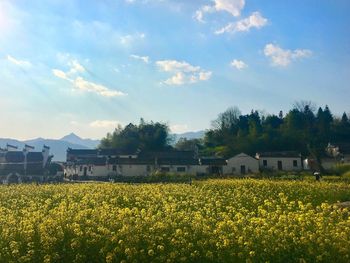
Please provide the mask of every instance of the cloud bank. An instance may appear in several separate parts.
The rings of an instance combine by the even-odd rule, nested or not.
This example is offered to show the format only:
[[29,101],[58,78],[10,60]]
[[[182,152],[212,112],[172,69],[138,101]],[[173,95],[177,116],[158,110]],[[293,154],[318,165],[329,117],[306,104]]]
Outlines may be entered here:
[[161,60],[156,62],[156,64],[161,71],[173,73],[174,75],[168,79],[162,82],[163,84],[170,85],[175,85],[192,84],[201,81],[210,80],[212,73],[211,71],[206,71],[202,69],[198,66],[194,66],[185,61],[167,60]]
[[296,50],[283,49],[277,45],[270,43],[265,46],[264,51],[264,55],[272,60],[271,61],[271,62],[273,66],[279,66],[284,67],[288,66],[291,62],[302,58],[306,58],[311,56],[312,55],[312,51],[307,49],[294,49]]

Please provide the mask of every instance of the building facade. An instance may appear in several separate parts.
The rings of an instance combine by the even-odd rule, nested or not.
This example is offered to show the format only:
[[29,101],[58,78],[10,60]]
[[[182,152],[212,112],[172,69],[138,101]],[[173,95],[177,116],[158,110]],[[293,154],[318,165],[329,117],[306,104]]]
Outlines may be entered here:
[[224,174],[240,175],[244,175],[248,174],[257,173],[259,172],[259,162],[257,159],[250,156],[244,153],[241,153],[234,156],[227,160],[227,164],[224,168]]
[[260,170],[283,171],[299,171],[303,169],[303,164],[301,154],[296,152],[288,151],[284,151],[286,152],[271,152],[257,153],[256,155],[256,159],[258,159],[259,163]]
[[93,150],[67,149],[67,161],[65,171],[65,177],[72,179],[106,179],[118,176],[147,176],[157,172],[168,173],[198,175],[215,174],[223,174],[223,168],[226,164],[226,159],[214,157],[203,157],[199,158],[194,151],[173,151],[153,152],[149,151],[130,153],[121,152],[115,149],[99,149]]

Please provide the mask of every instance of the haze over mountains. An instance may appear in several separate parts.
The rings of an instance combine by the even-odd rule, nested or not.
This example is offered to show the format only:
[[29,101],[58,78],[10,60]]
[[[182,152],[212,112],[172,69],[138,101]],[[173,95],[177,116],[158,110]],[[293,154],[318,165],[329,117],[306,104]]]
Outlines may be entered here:
[[[0,147],[5,148],[7,144],[10,144],[16,146],[21,150],[27,144],[35,147],[35,151],[41,151],[44,145],[50,146],[50,153],[54,155],[53,161],[66,161],[66,152],[67,148],[84,149],[91,149],[96,148],[99,144],[100,140],[84,139],[73,133],[71,133],[59,139],[45,139],[40,137],[35,139],[27,140],[22,141],[10,138],[0,138]],[[184,137],[188,139],[199,138],[203,138],[205,131],[198,131],[196,132],[188,132],[180,134],[172,134],[173,140],[174,138],[174,143],[178,141],[179,138]]]

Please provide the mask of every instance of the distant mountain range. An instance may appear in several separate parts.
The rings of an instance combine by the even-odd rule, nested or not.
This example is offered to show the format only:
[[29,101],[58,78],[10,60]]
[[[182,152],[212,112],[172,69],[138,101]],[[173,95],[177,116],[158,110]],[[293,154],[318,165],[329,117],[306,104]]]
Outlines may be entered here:
[[[54,155],[53,161],[66,161],[66,152],[68,148],[83,149],[91,149],[96,148],[99,144],[101,140],[84,139],[73,133],[71,133],[59,139],[50,139],[38,138],[30,140],[26,140],[22,141],[14,139],[8,138],[0,138],[0,147],[5,148],[7,144],[10,144],[18,147],[20,150],[24,148],[25,144],[35,147],[35,151],[41,151],[44,145],[50,146],[50,153]],[[180,134],[172,134],[175,143],[182,137],[187,139],[200,138],[204,136],[205,131],[199,131],[195,132],[188,132]]]
[[178,134],[172,134],[173,137],[174,135],[174,143],[176,143],[180,138],[195,139],[203,138],[205,134],[205,132],[204,130],[200,130],[200,131],[193,132],[189,132]]
[[97,147],[99,143],[99,140],[85,139],[80,138],[80,137],[73,133],[72,134],[67,135],[60,139],[50,139],[38,138],[30,140],[26,140],[22,141],[17,140],[8,138],[0,138],[0,147],[5,148],[7,144],[10,144],[18,147],[18,149],[23,149],[25,144],[35,147],[34,151],[41,151],[44,145],[50,146],[50,153],[54,155],[53,161],[66,161],[66,152],[68,148],[82,149],[86,149],[93,148]]

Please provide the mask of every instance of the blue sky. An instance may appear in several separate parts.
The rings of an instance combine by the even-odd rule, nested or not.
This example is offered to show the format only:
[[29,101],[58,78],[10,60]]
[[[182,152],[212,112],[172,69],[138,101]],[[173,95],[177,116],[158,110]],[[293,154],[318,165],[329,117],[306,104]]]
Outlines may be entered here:
[[137,122],[141,119],[167,122],[174,132],[192,131],[209,128],[211,120],[230,106],[238,106],[244,114],[255,108],[270,114],[289,110],[295,101],[310,100],[320,106],[329,105],[334,114],[339,115],[344,111],[350,112],[350,31],[350,2],[346,0],[270,1],[244,0],[104,0],[94,1],[72,0],[0,0],[0,116],[1,128],[0,137],[9,137],[23,139],[38,137],[59,138],[72,131],[83,137],[100,138],[117,125]]

